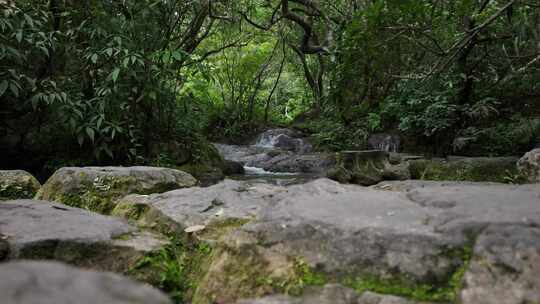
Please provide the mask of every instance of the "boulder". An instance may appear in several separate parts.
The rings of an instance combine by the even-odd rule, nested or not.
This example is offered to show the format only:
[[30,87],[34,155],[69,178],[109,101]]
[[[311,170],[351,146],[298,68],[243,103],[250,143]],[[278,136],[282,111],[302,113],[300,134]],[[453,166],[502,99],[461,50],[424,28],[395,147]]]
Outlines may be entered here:
[[327,176],[332,179],[344,183],[352,183],[367,186],[373,185],[385,180],[405,180],[410,178],[410,174],[406,163],[396,164],[390,163],[390,155],[388,152],[379,150],[370,150],[366,151],[345,151],[337,153],[337,163],[334,169],[328,171]]
[[227,160],[223,162],[225,163],[224,164],[223,173],[226,175],[241,175],[245,173],[245,170],[242,164],[238,162]]
[[278,148],[283,150],[292,151],[298,153],[308,153],[313,151],[313,146],[308,142],[306,138],[303,138],[301,133],[297,131],[289,129],[270,129],[260,134],[255,143],[255,146],[271,148]]
[[297,153],[290,151],[285,151],[280,149],[257,146],[238,146],[219,144],[214,144],[226,160],[238,162],[249,167],[261,168],[269,172],[286,173],[309,173],[325,175],[327,171],[333,168],[336,162],[334,154],[324,153]]
[[86,210],[43,201],[25,200],[16,200],[0,203],[0,255],[5,259],[46,259],[57,260],[83,267],[125,273],[129,272],[138,262],[148,254],[155,252],[169,243],[151,234],[140,231],[136,228],[127,224],[126,220],[99,215]]
[[38,199],[59,202],[70,206],[79,207],[106,214],[114,208],[116,200],[130,193],[146,194],[159,193],[175,189],[195,186],[198,182],[193,176],[182,171],[168,168],[148,167],[65,167],[55,172],[41,188],[36,197]]
[[446,158],[420,159],[410,160],[409,166],[412,179],[429,180],[433,180],[487,182],[498,182],[502,183],[506,182],[519,183],[521,179],[518,172],[516,164],[517,158],[513,157],[450,157]]
[[270,172],[292,173],[307,173],[324,175],[336,165],[335,155],[328,153],[310,153],[308,154],[283,154],[258,163],[251,163],[250,165],[259,166]]
[[83,270],[55,262],[18,261],[0,264],[0,292],[3,304],[18,304],[29,303],[52,304],[69,304],[73,303],[84,304],[93,304],[97,303],[118,304],[145,303],[150,304],[166,304],[173,303],[162,292],[147,285],[135,282],[121,276],[112,273]]
[[505,304],[528,303],[540,303],[540,278],[538,274],[540,270],[540,228],[532,226],[526,223],[507,225],[492,225],[487,227],[477,239],[473,258],[465,275],[465,287],[460,294],[460,304],[483,304],[498,303]]
[[[221,181],[225,178],[225,174],[222,168],[218,167],[201,164],[191,164],[180,167],[180,169],[190,174],[198,180],[198,184],[206,187],[212,185],[216,184]],[[222,167],[226,165],[223,164]]]
[[[238,162],[242,164],[247,164],[251,162],[261,158],[265,156],[269,158],[273,156],[268,154],[276,151],[272,148],[268,148],[256,146],[247,146],[233,145],[219,144],[215,143],[214,145],[221,155],[227,160]],[[282,152],[278,151],[278,154],[287,152]]]
[[518,161],[517,165],[520,173],[526,178],[528,182],[535,183],[540,183],[540,147],[527,153]]
[[20,170],[0,170],[0,201],[5,200],[20,199],[24,199],[33,198],[41,186],[37,179],[27,172]]
[[[540,225],[540,185],[510,185],[490,183],[406,181],[386,182],[370,188],[340,184],[327,179],[320,179],[302,185],[282,186],[228,180],[210,187],[181,189],[161,194],[128,196],[120,201],[114,213],[136,220],[139,225],[183,233],[212,245],[212,253],[206,259],[193,295],[193,303],[232,303],[240,299],[257,298],[275,294],[302,294],[306,286],[336,283],[353,288],[363,296],[365,290],[400,297],[380,299],[380,303],[454,302],[458,298],[474,300],[491,289],[513,282],[512,289],[503,292],[518,294],[507,303],[518,304],[524,299],[533,299],[540,286],[525,269],[526,261],[535,262],[536,231]],[[493,260],[495,266],[507,271],[511,265],[524,273],[496,271],[490,282],[482,278],[484,272],[473,268],[476,262],[482,267],[483,255]],[[519,226],[514,241],[510,232],[495,234],[492,239],[508,238],[506,247],[490,247],[482,240],[500,229],[509,229]],[[368,303],[379,303],[366,295]]]

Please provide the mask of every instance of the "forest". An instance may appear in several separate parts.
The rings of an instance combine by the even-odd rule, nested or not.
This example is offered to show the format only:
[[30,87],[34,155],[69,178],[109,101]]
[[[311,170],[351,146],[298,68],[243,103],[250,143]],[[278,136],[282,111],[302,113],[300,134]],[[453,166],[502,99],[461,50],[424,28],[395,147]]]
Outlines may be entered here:
[[405,151],[442,156],[453,154],[472,156],[520,155],[537,145],[540,137],[540,2],[533,0],[332,0],[84,0],[54,0],[44,1],[2,0],[0,20],[0,166],[24,168],[46,175],[64,165],[172,163],[176,165],[213,163],[209,142],[241,143],[258,131],[273,126],[290,126],[308,133],[319,151],[363,150],[371,134],[388,133],[401,135]]

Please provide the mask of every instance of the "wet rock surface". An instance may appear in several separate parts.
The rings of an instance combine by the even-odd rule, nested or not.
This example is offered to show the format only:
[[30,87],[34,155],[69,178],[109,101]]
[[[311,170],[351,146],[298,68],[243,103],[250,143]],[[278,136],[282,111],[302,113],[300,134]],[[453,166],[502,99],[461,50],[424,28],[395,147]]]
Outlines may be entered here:
[[272,172],[280,172],[313,173],[322,176],[331,168],[335,165],[335,156],[331,153],[317,153],[313,152],[313,147],[307,138],[303,137],[301,133],[297,131],[289,129],[272,129],[263,133],[250,145],[241,146],[218,144],[214,145],[224,157],[225,159],[238,162],[248,167],[256,167]]
[[[489,183],[404,181],[400,182],[385,182],[371,188],[340,184],[324,178],[301,185],[281,186],[228,180],[208,188],[181,189],[161,194],[146,196],[134,195],[124,198],[118,206],[118,214],[129,217],[130,210],[145,210],[136,217],[143,225],[161,222],[180,230],[196,226],[202,227],[193,234],[201,240],[211,241],[215,247],[207,271],[200,281],[194,295],[194,303],[229,303],[241,298],[260,297],[295,285],[307,269],[322,276],[324,282],[338,282],[355,288],[367,284],[377,291],[389,291],[407,299],[446,301],[453,302],[463,281],[467,283],[459,295],[464,303],[494,303],[490,302],[474,302],[491,289],[512,283],[512,293],[519,294],[506,303],[515,303],[536,297],[540,284],[529,275],[534,268],[528,268],[525,261],[535,261],[537,254],[536,230],[540,223],[540,185],[519,186]],[[483,256],[493,259],[501,270],[488,282],[483,273]],[[501,261],[513,267],[512,276],[507,273],[509,266],[502,266]],[[497,251],[490,243],[507,249]],[[505,241],[501,244],[493,243],[489,239]],[[516,234],[504,232],[508,229],[515,229]]]
[[151,234],[140,231],[123,220],[116,218],[104,216],[80,209],[43,201],[25,200],[17,200],[0,203],[0,251],[4,245],[4,259],[47,259],[63,261],[70,264],[97,269],[126,273],[143,257],[147,254],[155,251],[164,246],[167,242]]
[[20,199],[24,199],[33,198],[41,186],[37,179],[29,173],[25,171],[21,170],[0,170],[0,201],[5,200]]
[[191,187],[197,184],[197,180],[187,173],[179,170],[165,168],[151,167],[66,167],[59,170],[52,175],[39,191],[36,198],[50,201],[54,201],[75,207],[79,207],[103,213],[107,213],[114,208],[115,201],[124,196],[131,193],[147,194],[152,193],[159,193],[180,188]]
[[69,304],[73,303],[86,304],[104,303],[113,304],[131,304],[135,303],[158,304],[168,304],[172,302],[161,292],[147,285],[141,284],[111,273],[103,273],[78,269],[55,262],[18,261],[0,264],[0,287],[1,303],[6,304],[27,304],[31,303],[50,304]]

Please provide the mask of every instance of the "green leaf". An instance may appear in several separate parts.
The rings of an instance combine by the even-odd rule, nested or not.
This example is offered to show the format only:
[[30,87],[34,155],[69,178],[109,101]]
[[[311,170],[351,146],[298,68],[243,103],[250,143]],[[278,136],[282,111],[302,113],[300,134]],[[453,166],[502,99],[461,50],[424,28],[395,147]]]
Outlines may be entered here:
[[14,96],[19,97],[19,89],[15,83],[11,83],[10,85],[10,89],[12,92]]
[[172,56],[175,60],[180,61],[181,61],[185,58],[184,57],[182,53],[178,51],[174,51],[173,53],[172,51]]
[[82,135],[78,135],[77,140],[80,146],[82,146],[84,142],[84,137]]
[[93,54],[91,57],[91,62],[95,64],[96,64],[98,59],[98,55],[97,54]]
[[34,23],[32,19],[29,15],[25,14],[23,15],[27,23],[30,27],[33,27],[34,25]]
[[87,127],[86,130],[86,132],[88,136],[92,141],[93,143],[95,138],[95,133],[93,129],[89,127]]
[[111,77],[114,83],[115,82],[116,82],[118,78],[120,71],[120,70],[121,69],[117,68],[111,73]]
[[15,36],[18,43],[21,43],[23,37],[23,33],[22,30],[19,30],[16,34],[16,36]]
[[0,97],[3,96],[3,95],[6,91],[9,85],[9,82],[6,80],[5,80],[0,83]]

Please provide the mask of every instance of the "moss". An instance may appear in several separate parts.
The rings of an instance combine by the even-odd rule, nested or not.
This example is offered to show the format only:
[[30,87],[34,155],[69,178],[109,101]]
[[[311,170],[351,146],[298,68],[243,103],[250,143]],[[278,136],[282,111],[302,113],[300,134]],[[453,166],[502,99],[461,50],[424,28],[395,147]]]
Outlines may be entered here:
[[172,235],[170,238],[170,244],[155,253],[149,254],[141,259],[129,272],[128,274],[136,279],[148,282],[168,293],[175,303],[183,303],[191,298],[199,280],[208,264],[208,260],[212,253],[212,249],[207,243],[201,242],[194,242],[183,237],[179,237]]
[[481,159],[480,160],[460,161],[452,161],[446,162],[434,160],[418,160],[410,162],[410,170],[413,179],[444,181],[460,181],[483,182],[518,183],[524,182],[520,175],[514,161],[510,159],[497,160]]
[[7,180],[0,180],[0,200],[25,199],[30,199],[34,197],[36,193],[39,188],[39,183],[32,177],[28,177],[24,176],[20,177],[15,175],[16,176],[10,177],[8,175]]
[[358,292],[370,291],[382,294],[388,294],[405,297],[414,300],[420,301],[443,302],[452,302],[456,300],[459,292],[462,288],[463,278],[468,267],[472,254],[472,246],[468,244],[462,248],[449,250],[441,254],[453,259],[458,259],[460,262],[460,266],[456,267],[444,281],[438,283],[426,284],[411,283],[407,278],[402,278],[398,277],[389,279],[385,279],[372,275],[350,276],[342,280],[343,284],[354,289]]
[[462,248],[448,250],[440,254],[450,258],[450,259],[459,261],[459,265],[451,272],[447,278],[437,283],[427,284],[416,283],[404,276],[403,277],[397,276],[393,278],[381,278],[372,274],[334,276],[312,268],[300,258],[295,259],[293,275],[287,278],[274,278],[267,276],[258,276],[255,281],[261,286],[267,285],[276,292],[288,294],[294,296],[300,296],[307,286],[322,286],[329,283],[339,283],[354,289],[359,293],[370,291],[382,294],[387,294],[399,296],[418,301],[443,302],[451,302],[455,301],[463,285],[463,278],[468,267],[472,254],[472,246],[468,244]]
[[294,260],[293,269],[293,275],[286,279],[282,280],[274,281],[270,279],[268,282],[272,283],[275,289],[283,293],[295,296],[300,296],[303,292],[306,287],[311,286],[322,286],[328,283],[328,277],[325,273],[312,269],[302,258],[298,258]]
[[231,303],[240,298],[258,297],[279,292],[270,281],[272,276],[267,272],[268,263],[259,253],[256,246],[246,245],[239,248],[226,248],[220,247],[215,250],[209,270],[201,279],[199,287],[194,294],[192,301],[193,304],[223,303]]
[[51,198],[54,201],[73,207],[81,208],[89,210],[95,212],[103,214],[110,214],[113,209],[115,205],[114,201],[119,197],[112,194],[100,193],[95,192],[95,191],[91,189],[86,191],[81,191],[77,193],[60,193]]
[[1,200],[24,199],[28,199],[32,198],[35,194],[35,190],[31,189],[31,187],[26,187],[14,185],[0,185],[0,202]]
[[231,218],[227,218],[222,220],[216,220],[212,222],[205,228],[200,237],[202,239],[208,239],[215,240],[219,239],[222,235],[226,234],[233,230],[242,226],[250,221],[249,219]]
[[[149,188],[144,188],[133,176],[105,176],[96,178],[93,182],[83,181],[74,189],[67,190],[63,189],[64,185],[60,183],[49,183],[39,193],[37,197],[62,203],[69,206],[81,208],[104,214],[110,214],[116,206],[117,200],[131,193],[143,194],[162,193],[179,187],[174,183],[159,183]],[[86,173],[82,172],[80,174],[86,175]]]

